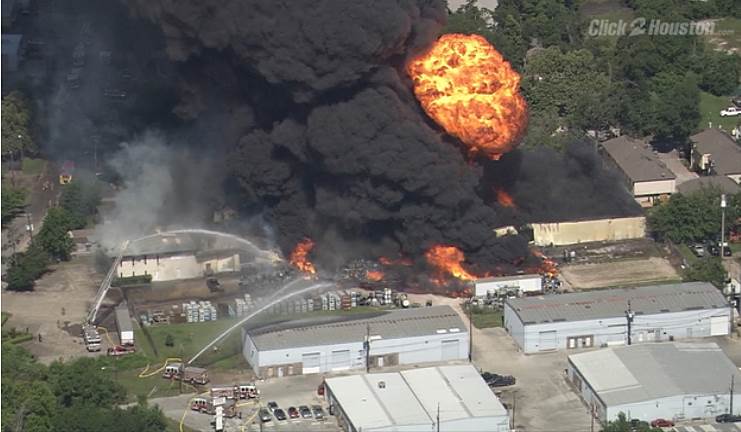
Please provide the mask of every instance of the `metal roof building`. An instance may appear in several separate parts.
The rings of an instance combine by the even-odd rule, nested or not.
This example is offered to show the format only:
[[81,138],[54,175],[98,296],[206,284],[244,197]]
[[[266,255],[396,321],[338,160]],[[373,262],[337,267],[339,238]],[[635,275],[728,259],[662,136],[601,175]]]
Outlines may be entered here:
[[622,136],[600,143],[602,152],[610,163],[619,169],[624,175],[630,191],[639,203],[650,204],[657,198],[674,193],[676,185],[675,181],[676,177],[654,153],[645,139],[636,139],[626,136]]
[[[684,338],[727,335],[730,327],[730,307],[721,292],[711,284],[704,282],[692,282],[628,288],[623,288],[506,300],[504,311],[505,327],[525,353],[624,344],[630,339],[634,342],[664,341]],[[629,330],[627,315],[629,308],[634,316]]]
[[[349,317],[335,317],[307,322],[292,322],[254,329],[247,328],[244,332],[243,354],[259,376],[265,377],[324,372],[365,367],[368,360],[373,367],[463,359],[468,358],[468,334],[466,326],[455,311],[449,306],[430,307],[396,310],[371,316]],[[366,353],[365,340],[370,339],[370,352]]]
[[737,183],[741,183],[741,146],[734,141],[732,137],[725,132],[716,128],[711,128],[703,131],[690,137],[692,143],[691,154],[691,158],[693,167],[705,171],[710,174],[716,175],[727,176]]
[[[733,376],[738,381],[741,377],[737,368],[715,343],[662,343],[660,344],[635,345],[576,354],[569,356],[568,376],[581,396],[600,420],[614,420],[621,411],[629,417],[649,421],[659,418],[678,420],[716,416],[728,412],[730,408],[729,386]],[[741,407],[736,406],[734,412],[741,412]]]
[[[325,380],[327,398],[342,427],[349,432],[414,431],[509,431],[509,418],[506,410],[472,365],[454,365],[408,370],[399,372],[357,375],[329,378]],[[439,411],[439,430],[437,424]]]

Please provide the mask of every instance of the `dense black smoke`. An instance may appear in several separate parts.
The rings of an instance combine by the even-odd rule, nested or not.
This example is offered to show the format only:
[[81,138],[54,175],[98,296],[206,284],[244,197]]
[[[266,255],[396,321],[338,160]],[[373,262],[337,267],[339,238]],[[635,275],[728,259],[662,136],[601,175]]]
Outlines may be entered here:
[[[512,215],[498,206],[486,204],[481,165],[466,161],[456,144],[425,117],[412,94],[403,67],[407,59],[431,43],[445,23],[445,6],[440,0],[381,0],[370,2],[340,0],[284,1],[238,0],[203,0],[196,2],[156,0],[128,0],[133,12],[161,26],[171,59],[181,62],[179,78],[182,99],[176,111],[181,117],[194,119],[215,118],[227,123],[239,112],[249,118],[244,128],[232,128],[225,147],[233,146],[228,165],[231,180],[226,183],[232,203],[245,214],[262,214],[277,231],[279,244],[287,252],[305,235],[316,240],[320,263],[331,266],[356,257],[403,254],[419,258],[432,243],[453,244],[463,249],[475,269],[520,262],[527,254],[526,240],[515,235],[497,239],[492,229],[510,221]],[[563,185],[597,172],[593,160],[588,162],[577,153],[568,153],[561,167],[548,174],[549,156],[536,153],[504,158],[498,165],[506,165],[517,200],[541,200],[524,211],[546,214],[550,205],[567,207],[571,204],[532,196],[538,182],[551,182],[552,194],[561,193]],[[602,186],[583,189],[588,197],[599,197]],[[237,130],[245,131],[238,141],[232,137]]]

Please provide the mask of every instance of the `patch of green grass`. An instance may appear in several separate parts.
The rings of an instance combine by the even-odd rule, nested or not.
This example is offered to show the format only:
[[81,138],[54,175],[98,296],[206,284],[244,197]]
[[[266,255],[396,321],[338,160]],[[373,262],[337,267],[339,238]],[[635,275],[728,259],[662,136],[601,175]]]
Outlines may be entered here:
[[701,119],[699,125],[700,130],[708,128],[710,123],[715,128],[721,126],[725,131],[730,132],[737,124],[741,123],[741,118],[737,117],[720,117],[720,111],[732,105],[730,101],[730,96],[715,96],[709,93],[700,92],[700,109]]
[[715,23],[715,27],[713,33],[706,36],[706,41],[711,49],[721,48],[725,50],[731,50],[735,49],[736,54],[741,54],[741,18],[726,17],[719,20]]
[[47,161],[43,159],[24,158],[22,161],[22,170],[24,174],[29,175],[37,175],[43,172],[45,168]]
[[691,250],[688,245],[684,244],[680,244],[677,248],[682,256],[685,260],[690,265],[699,259]]
[[737,254],[741,254],[741,243],[730,243],[729,246],[733,255],[736,256]]
[[502,327],[503,312],[500,310],[496,310],[491,308],[473,307],[473,314],[471,318],[474,326],[479,329],[497,327]]
[[4,325],[8,319],[12,316],[10,313],[4,312],[0,312],[2,324],[3,327]]

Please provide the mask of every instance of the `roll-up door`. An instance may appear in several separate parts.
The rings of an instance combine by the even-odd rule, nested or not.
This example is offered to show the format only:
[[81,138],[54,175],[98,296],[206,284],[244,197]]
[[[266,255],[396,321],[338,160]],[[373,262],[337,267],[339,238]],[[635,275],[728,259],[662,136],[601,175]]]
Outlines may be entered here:
[[710,318],[710,328],[711,336],[726,335],[729,331],[729,322],[727,316],[715,316]]
[[557,348],[557,331],[553,330],[554,331],[549,331],[539,332],[539,351],[556,350]]
[[321,357],[320,353],[306,353],[302,355],[302,369],[304,374],[317,373],[321,372],[320,365],[320,361]]
[[334,371],[341,370],[345,370],[349,369],[351,365],[351,361],[350,350],[339,350],[337,351],[332,351],[331,358],[330,369]]
[[443,340],[441,344],[441,358],[443,361],[448,360],[454,360],[459,358],[459,342],[458,338],[453,340]]

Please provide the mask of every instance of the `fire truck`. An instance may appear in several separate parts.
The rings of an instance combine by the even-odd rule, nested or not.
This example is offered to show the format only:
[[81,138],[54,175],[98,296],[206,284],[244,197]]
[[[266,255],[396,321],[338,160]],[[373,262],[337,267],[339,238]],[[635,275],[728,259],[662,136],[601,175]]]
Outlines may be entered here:
[[236,417],[237,413],[236,401],[223,398],[201,397],[197,397],[192,400],[190,406],[191,410],[206,414],[214,415],[216,412],[216,407],[223,407],[223,415],[228,418]]
[[162,377],[169,379],[182,380],[193,385],[198,384],[203,385],[209,382],[207,371],[207,369],[189,366],[185,366],[181,363],[171,363],[165,367]]
[[211,387],[210,394],[212,398],[223,397],[229,399],[253,399],[259,397],[259,391],[254,384],[237,384],[235,385],[216,385]]
[[59,177],[59,184],[65,185],[71,183],[74,170],[75,170],[75,165],[73,161],[68,160],[63,162],[60,172]]
[[82,335],[88,352],[96,352],[101,350],[101,337],[96,327],[87,325],[82,328]]

